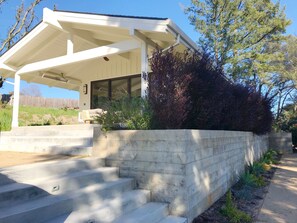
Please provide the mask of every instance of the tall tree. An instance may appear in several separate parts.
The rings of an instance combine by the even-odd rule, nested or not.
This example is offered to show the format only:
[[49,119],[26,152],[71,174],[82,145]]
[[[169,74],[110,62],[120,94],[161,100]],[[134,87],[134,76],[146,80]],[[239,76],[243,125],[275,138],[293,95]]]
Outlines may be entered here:
[[245,81],[250,78],[263,79],[267,73],[272,73],[272,67],[267,66],[267,61],[274,61],[281,58],[282,54],[271,54],[265,51],[265,45],[269,42],[278,42],[282,40],[285,29],[290,23],[286,18],[284,11],[279,2],[274,3],[270,0],[192,0],[192,5],[185,11],[188,13],[190,21],[201,35],[199,41],[202,47],[214,57],[215,64],[225,70],[227,76],[235,81]]
[[40,89],[38,85],[32,84],[31,84],[26,87],[21,89],[20,94],[23,95],[35,97],[42,97],[42,94]]
[[[3,26],[7,25],[7,33],[5,36],[5,38],[0,40],[1,44],[0,47],[0,56],[10,48],[21,38],[29,32],[35,24],[35,8],[44,0],[32,0],[27,6],[24,1],[20,1],[20,5],[18,5],[15,14],[15,19],[13,24],[2,24]],[[0,14],[2,9],[6,6],[7,2],[7,0],[0,0]],[[4,79],[0,75],[0,89],[3,85]]]
[[267,64],[271,67],[275,67],[274,71],[271,75],[267,75],[266,86],[267,84],[267,89],[266,94],[273,98],[275,102],[275,118],[277,123],[283,111],[284,106],[288,103],[290,103],[295,100],[297,93],[297,37],[290,35],[285,38],[285,40],[280,43],[276,44],[272,44],[270,43],[266,49],[269,53],[273,54],[282,53],[282,59],[275,61],[271,61]]
[[[44,0],[33,0],[29,5],[25,5],[24,1],[20,1],[20,5],[18,6],[17,7],[15,14],[15,20],[13,24],[12,23],[8,28],[7,34],[4,39],[1,40],[0,53],[1,54],[2,54],[8,49],[17,41],[25,35],[31,30],[34,25],[35,17],[35,9],[38,4]],[[0,9],[4,7],[5,7],[6,1],[7,0],[0,0]]]

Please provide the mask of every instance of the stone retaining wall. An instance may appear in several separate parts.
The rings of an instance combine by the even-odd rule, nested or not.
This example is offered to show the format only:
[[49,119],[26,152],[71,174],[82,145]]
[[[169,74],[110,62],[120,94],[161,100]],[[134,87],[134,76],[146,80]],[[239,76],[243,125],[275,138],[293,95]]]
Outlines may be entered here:
[[102,134],[98,128],[94,128],[94,142],[93,155],[106,159],[106,165],[111,166],[120,167],[120,177],[131,177],[135,178],[138,188],[151,190],[153,201],[164,202],[169,202],[170,214],[187,217],[190,222],[198,215],[205,210],[227,191],[230,186],[238,179],[239,174],[243,171],[246,164],[251,163],[259,158],[263,152],[268,149],[268,136],[256,136],[249,132],[221,131],[191,130],[156,130],[138,131],[130,130],[114,131]]
[[292,133],[283,132],[281,133],[270,133],[269,138],[269,147],[272,149],[278,150],[284,153],[292,153]]

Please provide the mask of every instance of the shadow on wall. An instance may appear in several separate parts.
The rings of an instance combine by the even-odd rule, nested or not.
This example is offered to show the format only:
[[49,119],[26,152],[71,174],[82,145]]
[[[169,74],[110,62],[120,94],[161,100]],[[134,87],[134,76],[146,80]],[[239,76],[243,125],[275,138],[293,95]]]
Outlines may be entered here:
[[[136,179],[137,187],[142,189],[146,189],[151,191],[153,201],[164,202],[169,203],[169,214],[187,217],[190,222],[199,214],[205,210],[226,192],[230,186],[238,180],[239,175],[244,169],[244,165],[255,160],[258,155],[263,153],[267,148],[267,143],[261,143],[256,140],[267,140],[267,137],[261,138],[254,137],[253,133],[245,132],[221,131],[191,130],[124,130],[101,133],[99,128],[94,128],[94,140],[93,155],[102,158],[106,158],[106,165],[120,167],[120,176],[125,177],[132,177]],[[260,147],[265,145],[265,149]]]

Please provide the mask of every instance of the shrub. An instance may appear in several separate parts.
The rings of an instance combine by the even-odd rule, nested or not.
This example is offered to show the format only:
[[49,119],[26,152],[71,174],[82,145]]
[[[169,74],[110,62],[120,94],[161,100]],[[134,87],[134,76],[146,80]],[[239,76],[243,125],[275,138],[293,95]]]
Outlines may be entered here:
[[190,59],[189,54],[182,55],[178,53],[174,54],[171,49],[166,53],[162,53],[161,51],[157,51],[153,54],[153,58],[151,64],[152,73],[149,77],[149,100],[153,113],[153,119],[152,127],[155,129],[178,129],[184,127],[183,123],[187,117],[190,107],[188,91],[187,91],[190,80],[190,76],[187,72],[187,65],[186,61]]
[[175,129],[181,128],[198,129],[223,130],[251,131],[257,134],[264,134],[270,131],[273,117],[271,111],[270,101],[267,100],[248,86],[231,83],[226,79],[222,71],[214,67],[208,55],[204,54],[194,54],[186,52],[183,55],[170,50],[164,53],[158,51],[154,53],[151,62],[152,73],[149,77],[149,99],[152,109],[154,122],[152,127],[157,128],[166,129],[170,128]]
[[275,151],[270,149],[270,150],[267,151],[263,156],[261,160],[264,163],[269,165],[273,164],[277,164],[278,163],[276,159],[277,159],[277,157],[278,153]]
[[251,173],[248,171],[243,174],[242,174],[240,178],[239,183],[242,187],[245,186],[256,187],[260,187],[265,185],[265,183],[262,177],[260,176],[256,176],[256,175]]
[[246,185],[241,185],[241,187],[236,190],[235,190],[234,194],[235,192],[235,197],[239,199],[247,200],[251,200],[255,197],[254,196],[252,192],[254,188],[255,187],[253,187]]
[[231,223],[247,223],[252,222],[252,217],[242,211],[238,210],[232,200],[232,195],[230,190],[229,190],[226,195],[226,204],[222,207],[221,212],[223,215],[227,217],[230,222]]
[[254,162],[252,166],[251,164],[248,168],[249,173],[253,174],[258,177],[260,177],[265,171],[264,166],[263,168],[263,163],[259,162]]
[[151,123],[151,111],[147,101],[143,99],[139,98],[127,98],[129,97],[118,100],[106,102],[102,107],[108,112],[98,117],[97,118],[98,123],[102,125],[102,129],[105,131],[119,129],[150,129]]

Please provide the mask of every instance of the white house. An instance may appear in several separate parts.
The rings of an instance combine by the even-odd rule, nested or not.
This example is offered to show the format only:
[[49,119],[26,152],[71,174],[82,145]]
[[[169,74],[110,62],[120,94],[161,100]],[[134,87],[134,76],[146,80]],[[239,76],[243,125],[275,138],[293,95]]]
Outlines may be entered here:
[[190,49],[197,50],[197,45],[174,23],[170,19],[111,15],[94,14],[60,11],[55,11],[45,8],[43,12],[43,20],[35,28],[0,57],[0,76],[6,77],[14,77],[15,81],[14,90],[14,99],[12,127],[18,127],[20,80],[75,90],[80,91],[80,109],[96,108],[104,98],[118,98],[123,94],[140,95],[144,97],[146,93],[147,84],[145,76],[149,71],[149,58],[157,47],[165,50],[173,46],[178,50]]

